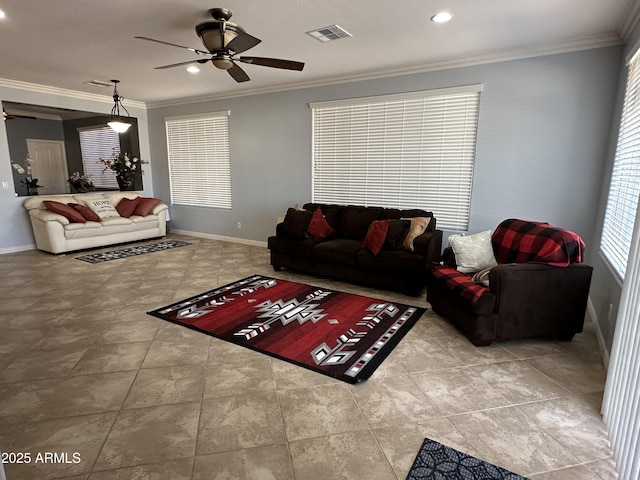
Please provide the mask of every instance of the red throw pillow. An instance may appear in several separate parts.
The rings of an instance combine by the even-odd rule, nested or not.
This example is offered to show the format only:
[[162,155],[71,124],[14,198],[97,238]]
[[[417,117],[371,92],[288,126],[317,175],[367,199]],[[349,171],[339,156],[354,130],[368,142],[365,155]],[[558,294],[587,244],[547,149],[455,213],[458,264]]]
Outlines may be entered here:
[[313,238],[321,239],[326,237],[334,233],[335,229],[330,226],[322,213],[320,208],[317,208],[312,215],[308,230],[309,235]]
[[385,220],[381,220],[372,222],[369,227],[363,243],[363,247],[369,249],[376,256],[381,250],[385,242],[386,237],[389,224],[389,219]]
[[138,203],[133,213],[133,215],[145,216],[149,214],[157,204],[161,203],[161,200],[156,198],[150,197],[137,197]]
[[67,218],[70,222],[75,223],[86,223],[85,218],[78,212],[68,205],[60,202],[46,200],[42,201],[48,210],[58,214],[62,215]]
[[84,205],[73,203],[70,204],[70,206],[75,210],[82,215],[82,216],[86,221],[99,222],[101,221],[100,217],[88,207]]
[[121,217],[128,218],[133,215],[136,208],[139,202],[140,197],[133,198],[135,199],[122,198],[115,207]]

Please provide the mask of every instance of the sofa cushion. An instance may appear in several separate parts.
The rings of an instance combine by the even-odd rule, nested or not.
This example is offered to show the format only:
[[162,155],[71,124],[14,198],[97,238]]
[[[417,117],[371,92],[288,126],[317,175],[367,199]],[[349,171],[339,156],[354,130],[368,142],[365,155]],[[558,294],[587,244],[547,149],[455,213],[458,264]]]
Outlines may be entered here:
[[409,231],[410,225],[410,220],[389,220],[389,224],[386,237],[384,247],[393,250],[397,249],[401,249],[405,238]]
[[131,199],[125,197],[120,200],[115,207],[121,217],[127,218],[131,217],[134,213],[138,204],[140,197],[138,197]]
[[373,221],[378,220],[383,209],[378,207],[368,207],[348,206],[343,208],[339,223],[338,235],[343,238],[359,240],[363,240],[367,233],[369,227]]
[[100,217],[94,212],[89,208],[87,206],[75,203],[68,204],[75,210],[83,216],[87,221],[92,222],[100,222]]
[[311,251],[311,258],[318,262],[325,262],[329,264],[336,264],[350,266],[356,266],[356,253],[362,249],[362,240],[340,239],[334,239],[321,242],[314,246]]
[[78,212],[71,207],[70,205],[54,201],[45,200],[43,203],[49,211],[59,214],[63,216],[73,223],[86,223],[86,219]]
[[149,214],[153,210],[155,206],[161,203],[161,200],[156,198],[150,197],[138,197],[137,202],[135,209],[133,213],[135,215],[141,216],[145,216]]
[[311,238],[300,240],[295,240],[278,236],[272,236],[268,238],[268,248],[272,251],[298,257],[311,258],[312,247],[324,241],[321,239],[315,239]]
[[369,250],[374,255],[378,254],[384,246],[390,221],[388,219],[384,220],[378,220],[371,223],[363,242],[363,247]]
[[316,238],[320,239],[325,238],[335,233],[335,229],[329,225],[324,216],[321,208],[317,208],[314,212],[311,218],[308,229],[308,233],[312,238]]
[[465,236],[457,235],[449,237],[449,243],[454,253],[458,271],[465,273],[474,273],[497,265],[493,250],[491,239],[491,231],[488,230],[477,234]]
[[282,232],[287,238],[299,240],[306,238],[309,224],[311,220],[312,214],[311,212],[305,210],[301,211],[294,208],[289,208],[282,223]]
[[376,270],[394,272],[416,272],[424,269],[426,260],[420,255],[404,250],[392,250],[382,249],[377,255],[373,255],[369,250],[362,248],[356,255],[356,264],[359,268],[371,270]]

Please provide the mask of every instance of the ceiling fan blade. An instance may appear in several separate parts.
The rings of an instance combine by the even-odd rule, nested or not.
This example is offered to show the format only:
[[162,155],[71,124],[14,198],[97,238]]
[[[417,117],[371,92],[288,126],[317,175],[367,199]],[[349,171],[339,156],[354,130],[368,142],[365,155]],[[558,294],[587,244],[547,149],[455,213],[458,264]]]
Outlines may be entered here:
[[186,49],[195,53],[203,55],[210,55],[210,52],[204,51],[190,47],[180,45],[151,38],[142,36],[135,36],[134,38],[148,41],[162,44],[176,47]]
[[292,70],[302,71],[304,67],[305,63],[289,60],[260,57],[241,57],[234,60],[236,60],[245,63],[258,65],[276,68]]
[[209,61],[209,59],[196,59],[198,60],[193,60],[182,62],[166,65],[153,68],[156,69],[166,69],[192,64],[195,62],[200,63],[205,63]]
[[250,49],[254,47],[259,44],[261,40],[248,34],[245,32],[239,34],[232,40],[226,45],[226,49],[232,51],[236,54],[241,53]]
[[233,63],[233,66],[227,70],[230,76],[239,83],[249,81],[250,79],[249,77],[243,69],[235,63]]

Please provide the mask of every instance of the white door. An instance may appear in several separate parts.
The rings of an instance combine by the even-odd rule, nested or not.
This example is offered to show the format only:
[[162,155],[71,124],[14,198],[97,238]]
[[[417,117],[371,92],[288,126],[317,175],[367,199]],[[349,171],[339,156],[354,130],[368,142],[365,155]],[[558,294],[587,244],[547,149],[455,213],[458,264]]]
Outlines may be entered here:
[[33,161],[32,168],[32,177],[38,180],[38,184],[43,186],[37,190],[39,194],[61,194],[69,192],[69,187],[67,182],[68,176],[68,172],[64,145],[63,141],[32,139],[27,139],[27,147],[28,153]]

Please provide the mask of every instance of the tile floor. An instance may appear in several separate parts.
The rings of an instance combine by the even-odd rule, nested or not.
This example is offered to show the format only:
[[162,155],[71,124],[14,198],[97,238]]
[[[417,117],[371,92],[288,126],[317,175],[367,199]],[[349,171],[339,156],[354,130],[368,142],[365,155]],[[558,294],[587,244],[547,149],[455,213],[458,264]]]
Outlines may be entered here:
[[[594,332],[590,325],[571,342],[517,341],[476,348],[444,320],[429,310],[369,380],[353,386],[146,315],[146,311],[256,273],[270,275],[427,307],[424,296],[414,298],[323,279],[271,270],[266,248],[175,235],[169,237],[193,242],[192,246],[93,265],[74,259],[75,255],[55,256],[36,251],[0,255],[0,451],[31,454],[31,464],[5,464],[7,480],[50,479],[98,480],[117,479],[207,480],[212,479],[404,479],[425,436],[537,480],[607,480],[617,478],[600,412],[605,375]],[[56,453],[65,463],[36,463],[37,453]]]

